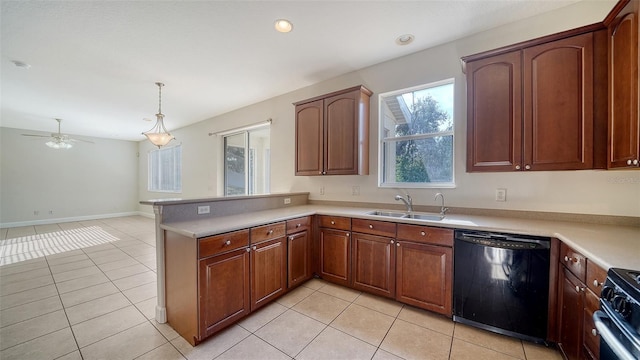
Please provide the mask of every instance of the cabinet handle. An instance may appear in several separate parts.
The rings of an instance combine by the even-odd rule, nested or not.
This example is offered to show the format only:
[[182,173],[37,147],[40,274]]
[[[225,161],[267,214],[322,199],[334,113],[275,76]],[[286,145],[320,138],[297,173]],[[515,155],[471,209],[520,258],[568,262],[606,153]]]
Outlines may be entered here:
[[637,165],[636,166],[639,164],[639,160],[638,159],[634,159],[633,161],[633,165]]
[[420,234],[421,236],[425,236],[426,235],[425,231],[421,231]]
[[520,165],[516,165],[515,168],[516,170],[520,170],[521,168],[521,166]]
[[335,221],[332,220],[331,223],[331,225],[335,225]]
[[601,283],[596,279],[594,279],[593,284],[596,287],[598,287],[602,285],[602,283]]
[[258,249],[257,248],[256,246],[253,246],[253,249],[254,251]]
[[525,170],[530,170],[531,168],[531,166],[529,165],[525,165]]
[[632,165],[632,160],[628,159],[630,160],[627,160],[627,163],[626,161],[627,165]]
[[373,225],[371,224],[369,224],[369,229],[373,229]]
[[393,244],[395,243],[394,240],[390,240],[390,243]]
[[585,288],[583,287],[581,287],[577,285],[575,286],[576,292],[580,292],[585,290]]
[[227,246],[231,245],[231,240],[227,240],[224,245]]

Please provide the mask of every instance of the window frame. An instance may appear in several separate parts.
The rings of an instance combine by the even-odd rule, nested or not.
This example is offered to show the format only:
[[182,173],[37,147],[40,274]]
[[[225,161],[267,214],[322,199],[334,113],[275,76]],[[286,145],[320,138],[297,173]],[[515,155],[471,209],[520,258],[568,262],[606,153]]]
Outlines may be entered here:
[[[456,89],[455,77],[442,80],[378,94],[378,188],[419,188],[429,189],[438,188],[456,188],[455,163],[456,156],[455,115],[455,87]],[[451,117],[452,121],[452,126],[451,130],[422,134],[393,137],[384,137],[385,132],[384,123],[384,98],[441,86],[452,84],[453,105]],[[452,136],[452,147],[451,162],[452,178],[451,182],[384,182],[385,170],[385,145],[394,144],[400,141],[417,140],[422,140],[437,137],[443,137],[446,136]]]
[[[157,149],[151,149],[148,153],[148,179],[147,190],[148,192],[167,193],[175,193],[177,194],[182,193],[182,144],[178,144],[170,147],[165,147]],[[165,189],[153,189],[152,186],[154,182],[153,180],[154,172],[153,165],[161,166],[162,162],[160,158],[160,154],[170,151],[174,152],[176,148],[179,149],[179,155],[177,165],[177,176],[175,170],[175,162],[174,165],[174,172],[173,177],[178,179],[177,189],[173,189],[169,190]],[[158,158],[157,164],[152,163],[152,153],[157,153],[158,155],[157,160]],[[162,170],[158,168],[157,175],[162,177]],[[162,183],[162,178],[157,182],[160,186]]]

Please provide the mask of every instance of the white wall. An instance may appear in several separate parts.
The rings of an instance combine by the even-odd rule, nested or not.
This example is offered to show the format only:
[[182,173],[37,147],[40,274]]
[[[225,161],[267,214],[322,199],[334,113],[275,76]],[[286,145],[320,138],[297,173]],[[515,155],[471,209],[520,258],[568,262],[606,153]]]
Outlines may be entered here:
[[[4,226],[16,226],[24,224],[55,222],[60,219],[65,220],[84,217],[101,217],[138,211],[137,202],[138,166],[137,153],[139,145],[135,142],[81,137],[95,143],[77,143],[72,149],[62,150],[54,150],[44,145],[46,139],[20,136],[23,133],[49,135],[51,134],[3,127],[0,131],[0,223]],[[39,211],[38,215],[34,215],[34,211]]]
[[[378,99],[377,94],[450,78],[455,78],[455,173],[457,188],[443,190],[448,206],[611,215],[640,216],[640,171],[580,171],[524,172],[482,174],[465,172],[466,136],[466,98],[465,79],[461,68],[460,57],[580,26],[602,21],[615,2],[607,1],[583,1],[566,8],[478,34],[473,36],[357,71],[210,119],[173,132],[183,144],[183,194],[159,194],[146,192],[146,152],[151,146],[147,143],[140,143],[140,200],[167,197],[181,197],[186,198],[216,196],[221,193],[220,142],[215,136],[209,137],[207,133],[238,127],[272,118],[271,145],[272,162],[271,192],[309,191],[311,199],[321,200],[390,203],[397,204],[392,198],[403,189],[382,189],[377,187],[378,156]],[[370,176],[294,177],[294,102],[362,83],[374,92],[371,103]],[[440,190],[412,190],[410,191],[417,205],[437,205],[433,200],[434,194]],[[494,202],[495,188],[507,188],[507,203]],[[353,186],[360,186],[360,196],[351,196]],[[149,206],[141,206],[142,211],[151,211]],[[324,196],[319,193],[321,186],[326,190]],[[168,115],[166,124],[172,123]]]

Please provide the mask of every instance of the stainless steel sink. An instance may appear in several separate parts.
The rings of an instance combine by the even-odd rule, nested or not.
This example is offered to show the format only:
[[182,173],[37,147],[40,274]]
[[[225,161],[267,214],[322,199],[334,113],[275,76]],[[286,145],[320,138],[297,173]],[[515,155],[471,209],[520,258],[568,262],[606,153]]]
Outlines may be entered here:
[[384,210],[377,210],[366,213],[367,215],[371,215],[387,217],[403,218],[421,220],[440,221],[444,219],[444,216],[434,213],[417,213],[413,212],[409,213],[405,212],[390,211]]
[[380,210],[376,210],[368,213],[366,214],[369,215],[383,216],[390,217],[396,217],[400,218],[404,217],[408,214],[407,213],[401,212],[388,211]]
[[440,221],[444,219],[444,216],[440,215],[441,214],[423,213],[410,213],[403,217],[406,218],[421,220]]

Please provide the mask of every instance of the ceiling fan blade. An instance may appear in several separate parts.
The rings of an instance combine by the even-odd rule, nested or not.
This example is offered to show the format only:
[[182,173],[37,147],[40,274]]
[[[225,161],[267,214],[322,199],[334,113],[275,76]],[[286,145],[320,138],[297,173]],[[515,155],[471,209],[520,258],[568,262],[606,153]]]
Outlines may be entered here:
[[63,141],[79,142],[92,143],[92,144],[94,143],[93,141],[76,138],[72,138],[68,137]]
[[22,136],[39,137],[45,138],[49,138],[50,136],[43,135],[29,134],[21,134]]

